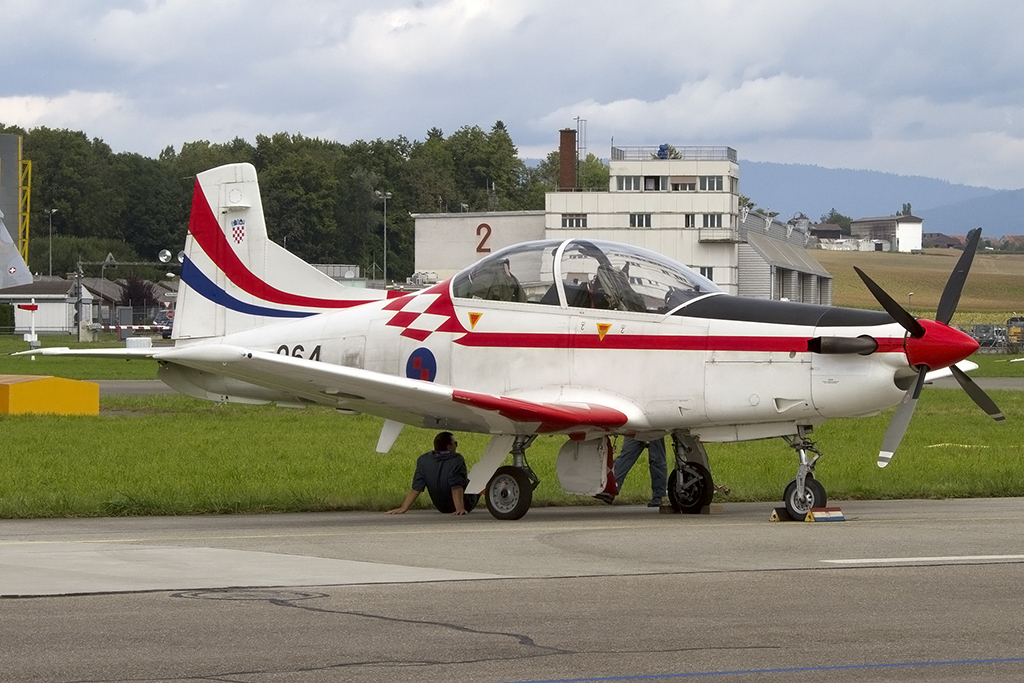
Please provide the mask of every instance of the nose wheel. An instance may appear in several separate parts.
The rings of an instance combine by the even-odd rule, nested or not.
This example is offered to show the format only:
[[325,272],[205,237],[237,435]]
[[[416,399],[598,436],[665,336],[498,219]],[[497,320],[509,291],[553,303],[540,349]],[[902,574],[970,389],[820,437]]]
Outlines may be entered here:
[[[810,431],[810,427],[799,427],[798,435],[794,437],[783,437],[789,445],[798,453],[800,461],[797,476],[785,487],[783,499],[787,512],[792,519],[803,520],[812,508],[827,506],[827,495],[825,489],[814,477],[814,469],[817,461],[822,454],[806,436]],[[808,455],[814,453],[813,458]]]
[[787,486],[784,492],[784,501],[786,509],[791,518],[798,520],[804,519],[811,509],[823,507],[827,504],[827,497],[824,487],[809,474],[805,479],[802,494],[798,493],[796,480],[791,481]]

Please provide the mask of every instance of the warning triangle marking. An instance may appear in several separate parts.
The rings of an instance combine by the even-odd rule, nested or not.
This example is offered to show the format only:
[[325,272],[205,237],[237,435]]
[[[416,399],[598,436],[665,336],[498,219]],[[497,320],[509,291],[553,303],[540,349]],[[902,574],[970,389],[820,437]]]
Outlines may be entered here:
[[602,342],[604,338],[611,327],[611,324],[605,323],[598,323],[597,326],[599,338]]
[[470,312],[468,314],[471,326],[471,329],[474,329],[477,323],[482,316],[482,313],[476,312]]

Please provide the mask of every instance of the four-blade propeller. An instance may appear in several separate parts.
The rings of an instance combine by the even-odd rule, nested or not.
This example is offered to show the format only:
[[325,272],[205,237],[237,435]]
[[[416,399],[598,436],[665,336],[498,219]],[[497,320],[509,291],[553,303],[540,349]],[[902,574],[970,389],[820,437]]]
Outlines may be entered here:
[[967,335],[947,326],[957,308],[981,235],[981,227],[969,232],[965,248],[946,284],[940,299],[935,321],[917,320],[862,271],[855,267],[856,272],[885,311],[908,332],[905,344],[908,360],[918,371],[917,378],[898,405],[884,437],[878,460],[879,467],[886,467],[903,438],[917,404],[927,372],[948,366],[960,385],[978,406],[997,422],[1005,422],[1005,416],[985,392],[954,364],[972,354],[978,347],[977,343]]

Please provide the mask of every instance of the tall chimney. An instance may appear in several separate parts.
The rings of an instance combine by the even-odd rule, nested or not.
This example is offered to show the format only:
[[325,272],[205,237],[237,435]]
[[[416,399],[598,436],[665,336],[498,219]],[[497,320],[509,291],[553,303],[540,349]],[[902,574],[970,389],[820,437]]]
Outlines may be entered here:
[[575,191],[577,187],[577,130],[570,128],[560,130],[559,159],[560,157],[558,191]]

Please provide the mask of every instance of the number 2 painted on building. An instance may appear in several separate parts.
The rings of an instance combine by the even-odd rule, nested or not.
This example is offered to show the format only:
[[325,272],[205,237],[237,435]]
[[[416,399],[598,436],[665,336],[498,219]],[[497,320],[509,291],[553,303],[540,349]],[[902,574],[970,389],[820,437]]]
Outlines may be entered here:
[[491,235],[492,229],[490,225],[486,223],[480,223],[476,229],[476,234],[478,237],[483,234],[477,246],[476,251],[478,253],[490,253],[491,251],[490,247],[486,246],[487,242]]

